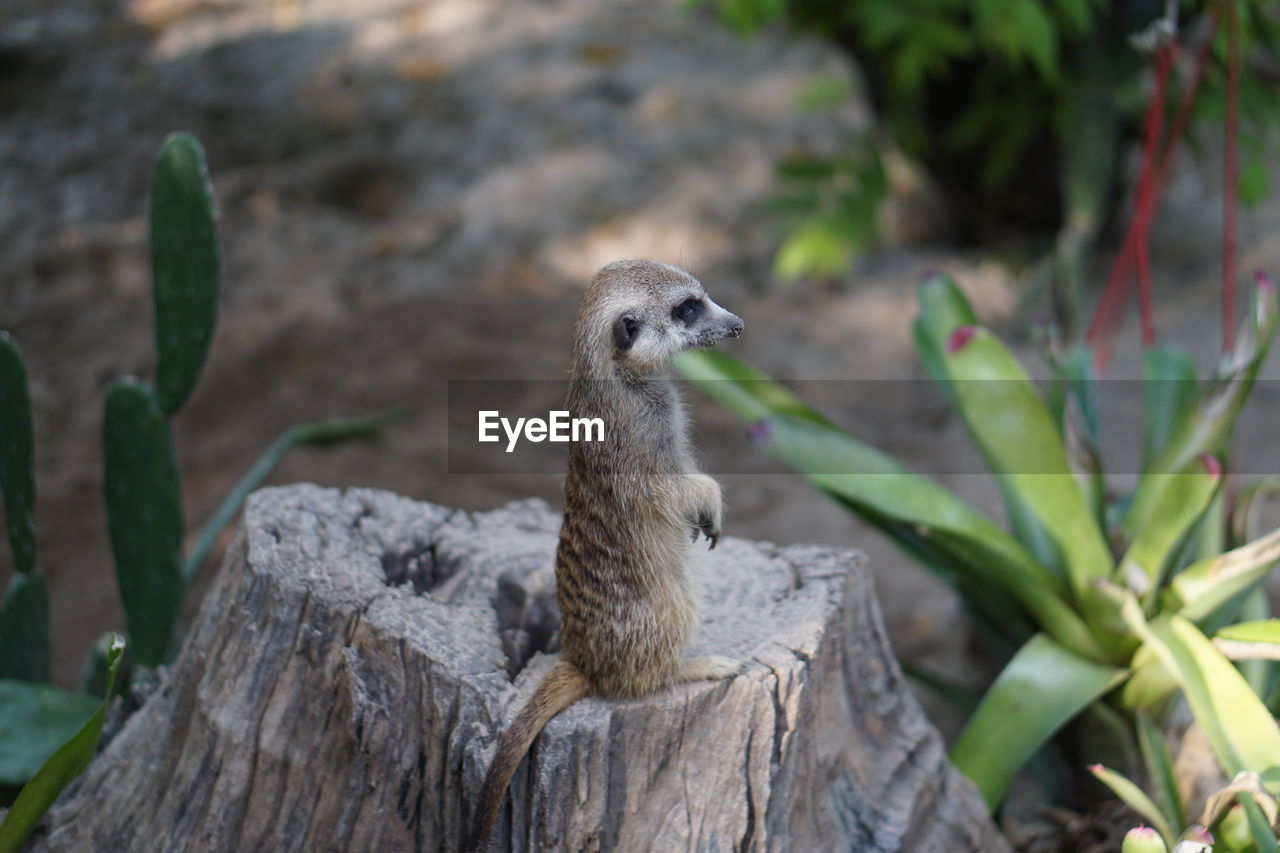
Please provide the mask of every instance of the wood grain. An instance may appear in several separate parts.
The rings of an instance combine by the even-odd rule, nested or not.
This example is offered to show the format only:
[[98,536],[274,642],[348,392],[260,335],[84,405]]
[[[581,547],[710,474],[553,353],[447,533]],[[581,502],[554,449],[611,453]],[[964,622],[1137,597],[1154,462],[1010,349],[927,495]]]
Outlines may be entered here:
[[[249,501],[239,533],[173,667],[53,810],[32,849],[62,851],[240,850],[450,851],[462,843],[475,794],[499,733],[555,658],[557,618],[551,562],[560,518],[538,500],[473,515],[372,490],[339,490],[300,485],[259,491]],[[551,721],[517,774],[492,847],[504,850],[1007,851],[973,787],[948,764],[941,739],[910,695],[888,645],[863,555],[855,551],[728,539],[696,559],[706,605],[691,654],[727,654],[745,662],[743,674],[729,681],[688,685],[639,701],[583,700]]]

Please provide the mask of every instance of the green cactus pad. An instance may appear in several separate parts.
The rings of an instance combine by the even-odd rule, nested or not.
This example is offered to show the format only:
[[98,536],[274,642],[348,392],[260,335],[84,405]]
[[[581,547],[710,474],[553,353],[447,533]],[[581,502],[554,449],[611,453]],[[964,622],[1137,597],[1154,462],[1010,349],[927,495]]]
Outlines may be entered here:
[[0,332],[0,492],[3,496],[6,526],[16,568],[23,573],[34,571],[35,565],[33,431],[27,377],[23,359],[15,341],[6,332]]
[[41,683],[50,681],[51,664],[49,614],[48,596],[44,578],[41,573],[34,571],[14,575],[0,605],[0,677]]
[[137,379],[127,378],[116,381],[107,393],[104,418],[104,484],[111,544],[135,662],[152,668],[164,662],[183,599],[184,585],[180,569],[183,528],[180,482],[169,424],[148,387]]
[[150,230],[157,361],[156,375],[157,397],[161,411],[170,415],[177,411],[188,397],[199,376],[216,326],[220,275],[220,254],[216,226],[216,211],[203,150],[196,138],[184,133],[173,133],[166,141],[155,165],[150,214]]

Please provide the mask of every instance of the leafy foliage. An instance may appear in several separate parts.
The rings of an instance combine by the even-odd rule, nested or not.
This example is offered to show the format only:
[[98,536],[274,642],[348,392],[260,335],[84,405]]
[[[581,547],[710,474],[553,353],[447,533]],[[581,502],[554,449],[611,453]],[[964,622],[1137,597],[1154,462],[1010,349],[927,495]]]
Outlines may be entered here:
[[[1046,211],[1062,226],[1084,231],[1074,237],[1089,241],[1115,198],[1117,155],[1124,140],[1137,134],[1147,82],[1145,58],[1129,41],[1165,14],[1165,4],[1138,0],[892,0],[686,0],[689,7],[714,5],[722,21],[746,36],[780,20],[799,32],[830,42],[857,62],[883,133],[856,139],[850,148],[859,158],[889,145],[924,165],[954,203],[988,206],[1021,228],[1047,228]],[[782,278],[842,273],[876,234],[874,216],[833,217],[821,193],[809,193],[811,217],[793,214],[785,220],[787,238],[778,253],[777,272]],[[1270,84],[1244,76],[1240,88],[1245,158],[1239,181],[1243,199],[1256,203],[1268,191],[1268,141],[1280,127]],[[1242,2],[1241,48],[1276,53],[1280,48],[1280,23],[1263,0]],[[1226,93],[1226,37],[1220,37],[1193,118],[1199,127],[1221,121]],[[842,206],[852,209],[876,208],[885,192],[883,184],[865,180],[854,184]],[[1179,25],[1184,32],[1196,33],[1212,2],[1183,3]],[[1166,96],[1171,113],[1192,75],[1177,75]],[[832,173],[844,170],[844,157],[834,157]],[[969,208],[960,214],[970,220],[982,214]],[[783,197],[796,201],[784,179]]]
[[97,748],[109,703],[113,693],[114,681],[124,656],[125,640],[116,634],[107,645],[107,682],[103,698],[80,728],[42,764],[22,789],[0,825],[0,853],[15,853],[49,807],[65,787],[78,776],[90,762]]
[[[1050,360],[1057,379],[1047,402],[1012,355],[993,334],[974,324],[974,313],[957,287],[943,276],[931,275],[920,285],[915,337],[919,358],[966,425],[998,483],[1012,523],[1010,533],[945,489],[843,431],[768,377],[722,353],[684,353],[677,364],[688,380],[753,424],[751,434],[767,451],[892,539],[923,566],[955,587],[984,628],[1017,648],[953,747],[952,759],[995,808],[1014,774],[1055,732],[1099,702],[1130,712],[1134,727],[1129,734],[1146,758],[1157,791],[1154,800],[1110,770],[1098,774],[1168,835],[1186,823],[1169,776],[1171,765],[1149,717],[1161,715],[1174,691],[1181,691],[1228,773],[1256,772],[1270,793],[1280,792],[1280,729],[1264,702],[1267,680],[1249,681],[1230,659],[1280,656],[1280,622],[1263,619],[1236,625],[1244,601],[1280,559],[1280,529],[1227,551],[1204,530],[1224,531],[1231,524],[1219,495],[1232,430],[1277,328],[1275,288],[1260,283],[1248,328],[1209,383],[1194,382],[1173,394],[1146,394],[1153,415],[1172,419],[1174,428],[1145,431],[1145,468],[1133,492],[1110,498],[1102,483],[1095,393],[1087,352],[1059,353]],[[1184,355],[1167,353],[1154,360],[1156,381],[1181,375]]]
[[785,281],[805,275],[836,275],[848,268],[854,257],[870,245],[875,236],[878,204],[886,189],[886,177],[879,157],[871,146],[865,144],[849,156],[829,160],[811,157],[796,157],[779,163],[776,172],[781,189],[765,206],[788,231],[775,257],[775,273]]

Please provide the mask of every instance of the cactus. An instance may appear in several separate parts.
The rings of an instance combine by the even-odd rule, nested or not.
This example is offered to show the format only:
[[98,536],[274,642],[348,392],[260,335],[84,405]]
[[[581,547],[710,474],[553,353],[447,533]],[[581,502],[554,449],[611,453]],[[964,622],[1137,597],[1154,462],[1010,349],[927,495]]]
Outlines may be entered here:
[[[398,413],[299,425],[286,430],[237,485],[201,531],[190,557],[183,563],[184,523],[180,480],[169,418],[181,407],[197,381],[216,325],[220,262],[214,208],[203,151],[193,136],[175,133],[167,139],[156,164],[151,211],[153,288],[155,311],[156,389],[135,378],[118,379],[107,392],[103,422],[104,494],[118,587],[128,625],[130,660],[122,662],[123,642],[113,634],[95,646],[81,673],[81,691],[111,697],[120,668],[120,690],[127,686],[135,666],[150,668],[166,663],[174,646],[175,629],[189,583],[247,495],[292,446],[330,444],[375,433]],[[52,697],[88,713],[83,696],[14,679],[49,680],[48,594],[34,558],[32,429],[25,368],[14,341],[0,331],[0,487],[17,573],[0,608],[0,691],[35,707]],[[0,729],[0,765],[24,755],[27,762],[0,783],[17,783],[48,757],[0,826],[0,853],[14,850],[55,796],[88,762],[96,745],[106,705],[104,701],[88,724],[70,715],[36,715]],[[52,746],[65,741],[64,747],[49,756]]]
[[33,457],[33,434],[27,376],[23,359],[15,341],[6,333],[0,332],[0,421],[0,489],[3,493],[8,536],[17,570],[26,574],[35,570],[34,509],[35,491]]
[[49,682],[51,669],[49,603],[45,580],[39,571],[15,574],[11,580],[0,605],[0,677],[39,683]]
[[151,198],[150,229],[157,362],[156,373],[156,395],[160,410],[172,416],[189,396],[199,376],[216,326],[219,290],[220,258],[216,227],[216,211],[203,150],[196,138],[182,132],[169,135],[156,162]]
[[38,682],[48,682],[50,672],[49,609],[44,579],[37,569],[35,559],[33,433],[27,377],[23,359],[15,341],[4,332],[0,332],[0,492],[3,496],[5,521],[16,571],[0,606],[0,676]]
[[180,569],[183,528],[180,482],[169,424],[149,388],[137,379],[127,378],[114,382],[106,397],[103,432],[104,452],[104,485],[110,536],[120,594],[124,606],[134,660],[144,666],[156,666],[164,661],[185,589]]

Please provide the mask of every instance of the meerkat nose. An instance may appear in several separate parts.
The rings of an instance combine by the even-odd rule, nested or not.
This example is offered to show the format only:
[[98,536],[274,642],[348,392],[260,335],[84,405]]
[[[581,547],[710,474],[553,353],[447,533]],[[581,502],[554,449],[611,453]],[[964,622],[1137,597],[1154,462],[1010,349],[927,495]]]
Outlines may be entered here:
[[729,328],[728,335],[731,337],[736,338],[740,336],[744,328],[743,320],[735,316],[731,316],[729,323]]

